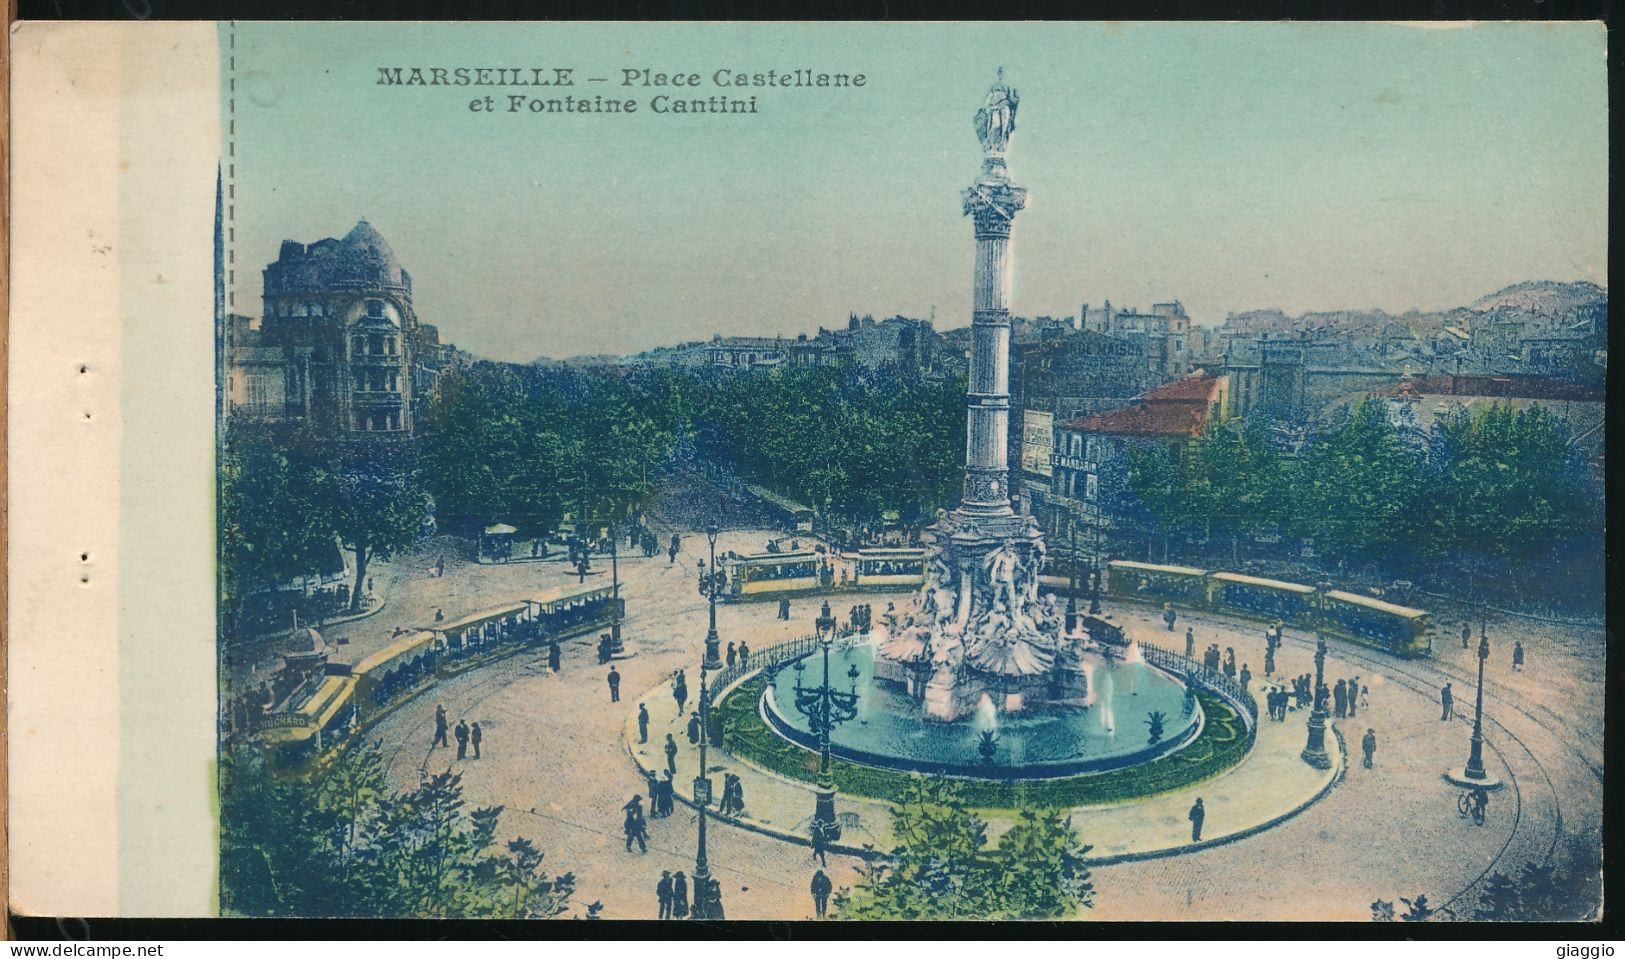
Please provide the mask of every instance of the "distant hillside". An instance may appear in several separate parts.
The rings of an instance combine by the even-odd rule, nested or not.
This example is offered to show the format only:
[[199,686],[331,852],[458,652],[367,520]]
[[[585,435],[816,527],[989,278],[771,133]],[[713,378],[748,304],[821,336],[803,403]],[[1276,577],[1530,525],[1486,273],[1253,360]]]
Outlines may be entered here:
[[1564,283],[1552,281],[1531,281],[1512,285],[1481,298],[1473,303],[1471,308],[1476,311],[1505,308],[1557,317],[1569,316],[1579,309],[1607,301],[1606,290],[1588,281]]

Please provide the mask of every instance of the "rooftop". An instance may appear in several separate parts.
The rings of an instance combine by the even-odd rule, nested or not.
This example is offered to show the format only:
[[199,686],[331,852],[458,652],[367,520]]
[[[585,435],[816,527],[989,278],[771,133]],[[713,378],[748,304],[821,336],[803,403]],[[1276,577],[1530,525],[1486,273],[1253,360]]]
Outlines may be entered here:
[[1063,427],[1069,431],[1128,436],[1190,437],[1198,435],[1207,427],[1212,405],[1220,399],[1222,379],[1200,370],[1147,393],[1126,406],[1074,420]]

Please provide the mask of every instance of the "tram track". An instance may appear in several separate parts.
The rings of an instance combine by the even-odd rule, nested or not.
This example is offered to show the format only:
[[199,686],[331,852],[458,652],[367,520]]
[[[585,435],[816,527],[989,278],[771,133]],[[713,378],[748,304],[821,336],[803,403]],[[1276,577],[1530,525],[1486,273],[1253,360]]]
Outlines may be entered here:
[[[1525,825],[1525,798],[1519,775],[1506,753],[1496,742],[1486,737],[1485,742],[1505,769],[1514,799],[1512,824],[1507,837],[1496,854],[1483,869],[1457,893],[1438,907],[1441,912],[1448,911],[1484,881],[1506,857]],[[1396,659],[1385,659],[1365,650],[1341,645],[1335,650],[1339,658],[1365,664],[1411,692],[1435,696],[1443,688],[1438,679],[1454,682],[1465,680],[1445,670],[1435,669],[1428,675],[1400,668]],[[1550,862],[1564,835],[1561,795],[1547,766],[1524,738],[1495,716],[1486,714],[1485,720],[1516,745],[1539,774],[1549,794],[1554,818],[1552,837],[1538,861]],[[1502,700],[1497,704],[1509,706],[1536,727],[1560,742],[1601,782],[1601,774],[1580,751],[1529,711]],[[1314,645],[1304,638],[1283,636],[1283,640],[1308,652]],[[1458,721],[1468,723],[1466,716],[1458,716]]]

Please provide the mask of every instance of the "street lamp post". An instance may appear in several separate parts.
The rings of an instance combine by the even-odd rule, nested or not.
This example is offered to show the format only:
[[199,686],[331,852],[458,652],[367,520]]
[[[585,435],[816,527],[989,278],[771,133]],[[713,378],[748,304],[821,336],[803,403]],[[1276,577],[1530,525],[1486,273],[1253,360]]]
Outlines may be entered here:
[[699,769],[694,781],[693,796],[698,818],[698,835],[695,865],[693,876],[694,885],[691,915],[695,920],[719,920],[725,918],[719,885],[711,878],[707,853],[707,808],[711,800],[711,781],[708,775],[707,752],[709,737],[710,692],[707,683],[708,666],[703,665],[700,674],[699,707],[701,722],[699,745]]
[[804,687],[800,679],[805,665],[799,660],[796,664],[795,704],[798,710],[807,717],[809,730],[819,736],[820,762],[817,783],[815,810],[810,829],[815,837],[826,843],[839,839],[840,829],[835,812],[835,786],[831,771],[830,734],[835,727],[856,717],[857,700],[856,685],[859,672],[855,664],[849,667],[848,675],[851,685],[847,693],[830,688],[830,650],[838,628],[827,599],[814,623],[821,649],[823,673],[819,687]]
[[1325,748],[1326,718],[1326,699],[1324,691],[1324,665],[1327,649],[1324,634],[1317,637],[1315,661],[1316,667],[1313,708],[1308,721],[1308,736],[1306,745],[1301,754],[1301,758],[1312,767],[1319,769],[1330,769],[1332,761]]
[[620,655],[624,653],[624,645],[622,637],[622,607],[619,592],[618,569],[618,549],[615,537],[611,529],[610,545],[612,568],[612,609],[611,632],[611,655]]
[[1501,785],[1500,781],[1488,773],[1483,763],[1483,713],[1484,667],[1490,653],[1486,624],[1481,620],[1480,640],[1477,651],[1478,665],[1474,723],[1471,737],[1469,758],[1465,766],[1450,770],[1445,775],[1447,780],[1460,785],[1485,789],[1495,789]]
[[706,529],[709,544],[710,566],[713,572],[712,579],[708,581],[707,591],[709,599],[709,627],[705,642],[705,654],[701,671],[721,669],[720,641],[717,628],[716,611],[717,591],[714,573],[716,566],[715,544],[720,530],[714,521]]

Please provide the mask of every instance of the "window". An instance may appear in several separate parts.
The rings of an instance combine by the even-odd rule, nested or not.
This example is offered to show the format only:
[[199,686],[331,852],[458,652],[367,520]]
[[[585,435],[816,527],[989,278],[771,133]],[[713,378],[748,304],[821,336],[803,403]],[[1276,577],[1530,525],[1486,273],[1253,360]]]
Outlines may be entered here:
[[1086,475],[1086,499],[1090,501],[1096,501],[1098,492],[1098,484],[1096,474],[1091,473]]
[[384,318],[384,305],[382,301],[376,300],[368,300],[366,303],[366,315],[371,318]]
[[356,355],[364,355],[366,351],[366,341],[364,337],[360,336],[356,336],[352,338],[352,353]]
[[394,337],[385,337],[384,342],[384,352],[388,355],[394,355],[396,352],[396,341]]

